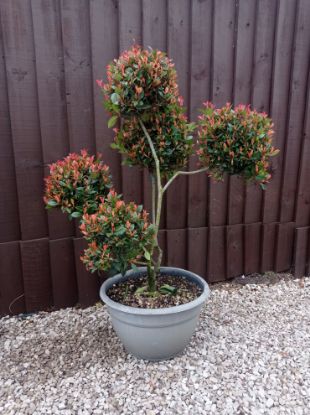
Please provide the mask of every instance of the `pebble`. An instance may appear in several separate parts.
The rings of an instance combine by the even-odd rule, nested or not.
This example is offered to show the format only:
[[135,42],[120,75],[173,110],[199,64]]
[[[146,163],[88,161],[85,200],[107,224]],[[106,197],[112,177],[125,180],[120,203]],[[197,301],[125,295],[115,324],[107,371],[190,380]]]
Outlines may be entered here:
[[302,285],[299,280],[286,279],[273,284],[248,284],[244,285],[224,284],[212,286],[212,295],[202,312],[197,331],[184,353],[172,360],[155,363],[141,361],[127,354],[113,331],[105,306],[96,306],[85,309],[70,308],[50,313],[41,312],[30,316],[3,317],[0,322],[0,415],[18,414],[29,415],[53,414],[70,415],[106,414],[111,415],[173,415],[177,414],[256,415],[308,415],[310,411],[310,290],[309,278]]

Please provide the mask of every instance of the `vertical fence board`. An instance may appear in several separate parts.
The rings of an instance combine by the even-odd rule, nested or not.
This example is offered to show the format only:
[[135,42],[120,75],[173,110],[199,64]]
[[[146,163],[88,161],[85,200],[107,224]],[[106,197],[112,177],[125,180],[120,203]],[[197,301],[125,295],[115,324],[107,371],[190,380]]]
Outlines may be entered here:
[[82,148],[86,148],[91,154],[95,152],[92,88],[93,84],[91,64],[90,31],[89,2],[85,0],[61,0],[61,15],[65,76],[66,97],[70,147],[70,151],[79,152]]
[[[269,112],[270,92],[271,88],[274,38],[276,24],[277,8],[277,2],[268,0],[258,0],[258,5],[256,19],[256,27],[254,53],[252,88],[252,105],[255,110]],[[256,184],[249,184],[246,186],[244,219],[245,223],[253,223],[261,220],[263,196],[262,189]]]
[[[188,106],[189,102],[189,93],[188,82],[189,76],[190,42],[190,35],[191,13],[190,3],[186,0],[168,0],[168,7],[167,11],[168,15],[168,33],[167,48],[169,56],[174,60],[175,66],[178,73],[178,82],[181,95],[183,96],[185,105]],[[172,185],[167,192],[167,210],[166,225],[168,229],[185,228],[187,223],[187,178],[184,176],[179,176]],[[177,209],[177,216],[175,213]]]
[[[36,60],[36,66],[40,125],[43,157],[43,161],[45,166],[45,175],[49,174],[48,164],[64,157],[69,151],[67,124],[67,118],[65,94],[63,55],[59,3],[58,1],[48,0],[44,2],[36,0],[31,2],[34,28],[34,41]],[[73,234],[74,228],[65,215],[59,210],[54,209],[48,212],[48,219],[49,237],[52,239],[60,238]]]
[[50,271],[49,242],[47,238],[42,239],[23,241],[20,242],[21,254],[21,259],[23,274],[24,287],[26,308],[27,312],[31,312],[49,309],[53,304],[52,289]]
[[43,207],[43,170],[38,111],[36,80],[36,74],[34,62],[35,57],[33,41],[33,32],[31,8],[29,0],[21,1],[14,0],[10,2],[0,2],[0,8],[6,68],[9,103],[15,163],[18,196],[21,233],[21,238],[25,240],[37,238],[47,235],[47,224],[45,211]]
[[173,266],[185,269],[187,265],[187,242],[186,229],[177,229],[173,230],[166,230],[167,244],[167,266]]
[[244,263],[243,256],[244,251],[243,248],[243,225],[232,225],[227,227],[226,232],[226,251],[227,273],[227,277],[229,278],[238,276],[243,274],[244,270],[243,263]]
[[295,216],[295,221],[297,226],[302,226],[309,225],[310,217],[310,185],[309,187],[310,179],[310,162],[309,164],[310,156],[310,91],[310,77],[308,80],[308,96],[307,103],[305,111],[305,116],[303,140],[303,144],[300,161],[300,172],[297,193],[297,202]]
[[187,260],[188,269],[204,278],[208,277],[207,276],[207,256],[208,234],[208,228],[205,227],[201,228],[189,228],[187,236],[188,240],[188,248],[187,252],[188,262]]
[[81,261],[80,257],[82,256],[87,245],[86,241],[82,238],[73,238],[74,247],[75,263],[76,273],[78,292],[78,300],[79,304],[83,307],[91,306],[92,305],[99,300],[99,278],[95,273],[93,274],[87,271],[84,264]]
[[[233,85],[234,61],[234,41],[235,19],[235,2],[229,2],[222,0],[214,1],[213,44],[213,48],[212,89],[212,100],[216,106],[222,106],[227,102],[232,101]],[[228,179],[226,176],[223,182],[210,182],[209,191],[209,226],[220,225],[226,224],[227,218],[227,201]]]
[[49,244],[50,255],[51,273],[53,296],[53,303],[54,307],[59,308],[74,306],[78,300],[77,283],[75,275],[75,265],[73,241],[72,238],[63,238],[65,239],[52,240]]
[[[192,8],[191,41],[192,45],[191,50],[191,58],[190,99],[190,117],[192,121],[196,120],[198,114],[198,108],[202,108],[202,103],[210,100],[210,93],[211,75],[210,71],[211,65],[212,39],[212,1],[210,0],[203,2],[197,0],[192,1]],[[189,176],[188,181],[188,227],[204,227],[207,223],[207,200],[208,178],[205,172],[194,176]],[[193,170],[197,169],[197,157],[192,157],[189,164],[189,169]]]
[[114,150],[110,146],[113,141],[114,135],[113,131],[107,127],[109,115],[103,108],[103,95],[95,80],[103,79],[106,83],[106,67],[113,59],[118,57],[119,53],[118,36],[118,7],[117,2],[110,0],[94,0],[90,2],[90,18],[91,40],[92,71],[93,83],[94,107],[96,150],[102,154],[103,161],[109,165],[113,178],[113,184],[118,192],[121,192],[122,179],[121,176],[121,156]]
[[261,223],[254,223],[245,225],[244,230],[244,273],[249,274],[259,272],[260,268],[260,257],[261,235]]
[[261,267],[260,271],[263,272],[274,270],[275,251],[277,231],[277,223],[268,223],[263,225],[262,230],[262,237],[261,250],[262,248],[261,257]]
[[[167,44],[166,34],[167,30],[166,9],[166,0],[159,0],[155,2],[151,0],[142,0],[142,7],[142,43],[144,48],[150,47],[153,49],[158,49],[166,52]],[[150,177],[146,168],[143,173],[143,202],[145,209],[149,212],[151,212],[151,184]],[[160,227],[165,228],[166,206],[166,198],[163,204]]]
[[276,272],[287,271],[291,269],[292,265],[293,254],[294,238],[294,227],[295,225],[293,221],[288,223],[281,223],[277,225],[277,238],[275,258],[275,263],[274,268]]
[[288,222],[293,220],[295,205],[295,194],[297,183],[300,153],[302,143],[303,131],[304,111],[302,110],[306,104],[307,84],[307,80],[309,72],[310,46],[310,27],[309,23],[310,7],[310,2],[306,0],[300,0],[298,9],[296,33],[295,38],[293,68],[291,83],[291,96],[286,147],[282,186],[280,218],[281,222]]
[[[238,13],[236,27],[235,58],[234,83],[233,88],[233,99],[234,105],[245,104],[250,103],[251,95],[251,83],[252,75],[253,55],[252,51],[254,46],[255,18],[255,2],[247,0],[241,0],[238,4]],[[242,223],[244,211],[245,186],[244,179],[237,176],[232,176],[229,178],[228,201],[228,224],[234,225]]]
[[4,54],[2,38],[2,31],[0,25],[0,109],[0,140],[1,144],[0,161],[0,187],[1,191],[0,214],[0,227],[1,231],[0,236],[0,242],[15,240],[19,239],[20,235],[18,206],[16,182],[14,158],[9,111],[7,90],[5,69]]
[[[135,44],[141,44],[142,37],[141,20],[142,15],[141,2],[140,0],[132,0],[129,2],[125,0],[119,0],[119,40],[120,52],[132,47]],[[143,199],[143,175],[142,171],[135,167],[130,167],[124,166],[122,174],[122,191],[126,201],[134,201],[137,203],[142,203]]]
[[25,312],[25,301],[23,281],[20,257],[20,249],[19,242],[15,241],[13,242],[0,243],[0,315],[13,314],[17,314]]
[[208,244],[207,267],[207,278],[209,282],[214,282],[221,281],[225,280],[227,275],[226,258],[226,244],[225,227],[221,226],[209,228],[208,233]]
[[294,274],[295,278],[299,278],[306,275],[307,266],[308,242],[309,230],[308,226],[303,228],[296,228],[295,237],[294,263]]
[[290,0],[284,0],[279,2],[278,18],[276,31],[273,75],[273,79],[270,114],[274,122],[275,138],[275,145],[280,151],[279,155],[271,160],[272,168],[272,179],[264,193],[263,212],[263,222],[275,222],[278,220],[280,205],[281,184],[282,174],[282,165],[284,157],[284,152],[286,136],[286,130],[290,92],[290,82],[295,23],[295,11],[297,3]]

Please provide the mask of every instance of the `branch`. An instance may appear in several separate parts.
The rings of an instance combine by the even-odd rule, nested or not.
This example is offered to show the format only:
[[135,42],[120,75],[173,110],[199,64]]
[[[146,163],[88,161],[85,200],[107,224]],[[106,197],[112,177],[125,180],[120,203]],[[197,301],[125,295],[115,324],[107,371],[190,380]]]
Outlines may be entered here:
[[199,173],[206,171],[207,171],[207,167],[205,167],[200,169],[192,171],[179,171],[174,174],[169,180],[163,188],[163,192],[165,192],[172,182],[180,175],[191,175]]

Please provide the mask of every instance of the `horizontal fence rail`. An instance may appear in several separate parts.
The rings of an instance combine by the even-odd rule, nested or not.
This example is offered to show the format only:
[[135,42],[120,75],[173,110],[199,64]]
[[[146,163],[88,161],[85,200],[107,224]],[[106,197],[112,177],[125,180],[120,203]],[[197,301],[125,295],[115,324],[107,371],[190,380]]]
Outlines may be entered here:
[[[80,260],[85,244],[75,222],[69,222],[61,212],[46,212],[43,203],[43,178],[48,172],[48,164],[82,148],[101,153],[105,162],[110,165],[116,189],[128,200],[133,200],[150,209],[149,179],[146,172],[121,165],[121,156],[110,148],[114,133],[107,128],[107,116],[102,107],[102,98],[95,80],[105,78],[106,65],[123,51],[135,43],[166,51],[175,62],[181,91],[191,120],[195,120],[202,102],[210,100],[219,107],[228,102],[249,104],[256,109],[270,114],[275,124],[275,145],[282,151],[272,162],[273,177],[265,192],[254,184],[245,184],[239,177],[230,177],[219,183],[212,181],[204,174],[188,177],[179,177],[168,192],[161,227],[160,240],[165,252],[164,264],[191,269],[211,282],[222,281],[240,275],[258,272],[294,270],[297,277],[310,273],[310,246],[309,239],[310,217],[310,118],[309,109],[310,1],[306,0],[73,0],[0,0],[0,190],[0,315],[54,309],[79,304],[85,307],[97,301],[100,277],[88,274]],[[190,168],[196,168],[195,158],[190,161]]]

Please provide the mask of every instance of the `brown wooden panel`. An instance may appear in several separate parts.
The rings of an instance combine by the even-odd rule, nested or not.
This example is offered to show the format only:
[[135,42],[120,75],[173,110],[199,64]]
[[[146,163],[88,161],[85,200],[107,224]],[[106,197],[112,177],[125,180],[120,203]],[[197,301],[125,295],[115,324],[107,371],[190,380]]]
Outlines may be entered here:
[[279,5],[276,33],[273,72],[273,81],[270,111],[274,123],[275,137],[274,139],[276,147],[280,149],[279,155],[271,159],[272,167],[272,178],[264,193],[263,222],[274,222],[278,221],[280,204],[281,185],[282,173],[282,166],[284,155],[289,97],[290,95],[290,81],[295,23],[295,10],[298,3],[290,0],[283,0],[278,3]]
[[305,111],[304,134],[303,141],[303,145],[301,154],[300,165],[300,173],[298,187],[297,199],[297,203],[295,215],[295,221],[297,226],[305,225],[309,225],[310,217],[310,185],[309,187],[310,179],[310,162],[309,164],[310,156],[310,91],[310,77],[308,83],[308,94],[307,103]]
[[[130,48],[135,44],[141,44],[142,37],[141,18],[142,13],[141,2],[140,0],[132,0],[129,2],[125,0],[119,0],[119,42],[120,52]],[[122,170],[122,191],[126,201],[134,201],[140,204],[143,200],[143,174],[141,170],[135,167],[130,167],[124,166]]]
[[188,258],[187,265],[189,270],[193,272],[206,279],[207,275],[207,255],[208,233],[208,228],[204,227],[202,228],[189,228],[187,233],[188,243],[188,247],[187,254]]
[[43,169],[38,111],[34,47],[33,42],[33,30],[31,9],[29,0],[21,1],[14,0],[9,2],[1,2],[0,7],[7,80],[11,124],[15,162],[20,221],[22,239],[28,239],[39,238],[47,234],[47,225],[46,216],[43,206]]
[[291,269],[292,265],[293,255],[294,239],[294,235],[295,223],[293,222],[278,224],[277,228],[277,234],[276,249],[274,270],[277,272],[287,271]]
[[66,0],[61,2],[61,13],[62,33],[64,60],[67,109],[70,149],[69,151],[78,152],[84,147],[91,153],[95,153],[94,125],[93,112],[93,95],[92,97],[93,84],[91,62],[90,33],[89,2],[86,0]]
[[12,242],[0,243],[0,315],[15,314],[23,313],[26,311],[25,306],[24,290],[20,257],[20,249],[19,242],[14,241]]
[[0,210],[0,242],[20,239],[19,218],[16,183],[16,182],[13,147],[11,133],[10,118],[8,102],[6,79],[4,56],[2,37],[2,31],[0,25],[0,109],[0,141],[1,145],[0,160],[0,187],[1,191]]
[[209,228],[208,235],[208,244],[207,267],[207,281],[212,282],[222,281],[226,279],[227,272],[226,271],[226,247],[225,226],[215,227]]
[[[219,107],[224,105],[227,102],[231,102],[233,97],[234,51],[235,15],[235,2],[228,2],[224,0],[214,1],[213,43],[213,53],[212,60],[213,64],[212,73],[212,99],[214,104]],[[225,225],[227,221],[227,205],[228,179],[226,176],[223,182],[217,182],[211,181],[209,189],[209,226],[220,225]]]
[[[237,17],[235,51],[235,66],[233,91],[233,99],[234,105],[243,104],[249,104],[251,101],[251,84],[252,76],[253,54],[255,27],[255,18],[256,2],[246,0],[242,0],[238,2]],[[229,178],[228,199],[228,222],[230,225],[243,223],[245,191],[245,184],[243,179],[237,176],[232,176]]]
[[93,274],[87,271],[84,264],[81,262],[80,258],[83,254],[84,250],[87,246],[87,242],[82,238],[73,238],[74,245],[75,263],[77,281],[78,293],[78,300],[79,304],[83,307],[91,306],[92,305],[99,300],[99,288],[100,284],[98,275],[95,273]]
[[59,308],[74,306],[78,301],[77,281],[76,280],[74,250],[72,238],[63,238],[65,239],[52,240],[49,244],[50,253],[51,273],[53,296],[53,301],[54,307]]
[[[52,0],[43,1],[35,0],[31,2],[34,30],[34,41],[36,60],[36,72],[38,95],[40,125],[42,146],[43,160],[45,167],[45,176],[49,174],[48,164],[56,161],[64,157],[69,151],[65,90],[63,56],[59,3]],[[48,219],[49,237],[52,239],[61,238],[65,236],[73,234],[74,230],[66,215],[62,214],[60,210],[48,211]]]
[[96,144],[97,151],[101,153],[104,161],[110,166],[113,178],[113,183],[117,191],[121,193],[122,175],[121,164],[121,157],[117,151],[111,149],[110,145],[113,141],[114,135],[113,131],[106,126],[110,115],[104,110],[102,105],[103,99],[102,93],[95,81],[99,79],[106,81],[106,67],[113,59],[118,57],[119,53],[118,36],[118,9],[117,2],[110,0],[94,0],[90,2],[90,18],[92,67],[94,104],[95,132]]
[[183,269],[187,267],[187,240],[186,229],[176,229],[174,230],[170,230],[166,231],[167,248],[167,265],[175,267],[183,268]]
[[[190,117],[192,121],[196,121],[196,119],[203,102],[210,100],[211,66],[212,38],[212,0],[203,1],[195,0],[192,3],[191,45],[190,100]],[[207,223],[207,213],[208,175],[204,173],[188,177],[188,227],[204,227]],[[189,164],[189,169],[193,170],[197,169],[197,157],[192,157]]]
[[309,231],[309,227],[304,227],[302,228],[296,228],[295,233],[295,239],[294,262],[294,277],[298,278],[302,277],[306,275],[307,266],[308,244]]
[[263,224],[262,229],[261,257],[261,272],[269,271],[274,269],[274,264],[275,260],[277,229],[277,223],[269,223],[267,224]]
[[235,277],[244,274],[244,261],[243,256],[244,252],[243,247],[243,234],[244,232],[243,225],[230,225],[232,226],[227,226],[226,231],[226,251],[227,273],[227,278]]
[[282,187],[280,220],[283,222],[288,222],[294,219],[295,200],[299,166],[300,153],[302,144],[304,113],[303,109],[306,104],[307,84],[307,80],[309,72],[310,46],[310,27],[309,23],[310,9],[310,2],[306,0],[299,1],[294,47],[294,56],[291,83],[290,111],[289,112],[287,137]]
[[244,273],[249,274],[257,272],[260,272],[260,263],[261,241],[261,230],[262,228],[261,223],[255,223],[251,224],[245,225],[244,230]]
[[[253,69],[252,88],[252,107],[259,111],[269,112],[270,93],[272,82],[272,58],[273,54],[277,12],[277,2],[268,0],[259,0],[256,17],[256,26]],[[261,218],[263,195],[262,189],[256,184],[248,184],[246,187],[244,219],[245,223],[250,223],[259,222]]]
[[40,310],[47,310],[53,305],[52,288],[50,272],[49,242],[46,237],[41,239],[25,241],[20,241],[21,256],[26,308],[27,312],[32,312]]
[[[186,0],[168,0],[167,11],[168,24],[167,35],[168,42],[167,47],[169,57],[173,59],[178,73],[178,81],[180,92],[184,99],[185,105],[189,106],[188,82],[189,78],[190,42],[190,19],[191,13],[190,6],[190,2]],[[166,225],[168,229],[185,228],[187,220],[187,178],[179,176],[167,192],[167,210]],[[174,214],[177,210],[178,214]]]
[[[166,34],[167,30],[166,11],[166,0],[160,0],[155,2],[151,0],[142,0],[142,43],[144,48],[153,47],[151,48],[166,51],[167,47],[167,43]],[[150,178],[148,172],[144,169],[143,176],[143,203],[146,210],[151,213],[151,187]],[[164,200],[162,211],[160,227],[165,228],[166,210],[166,200]]]

